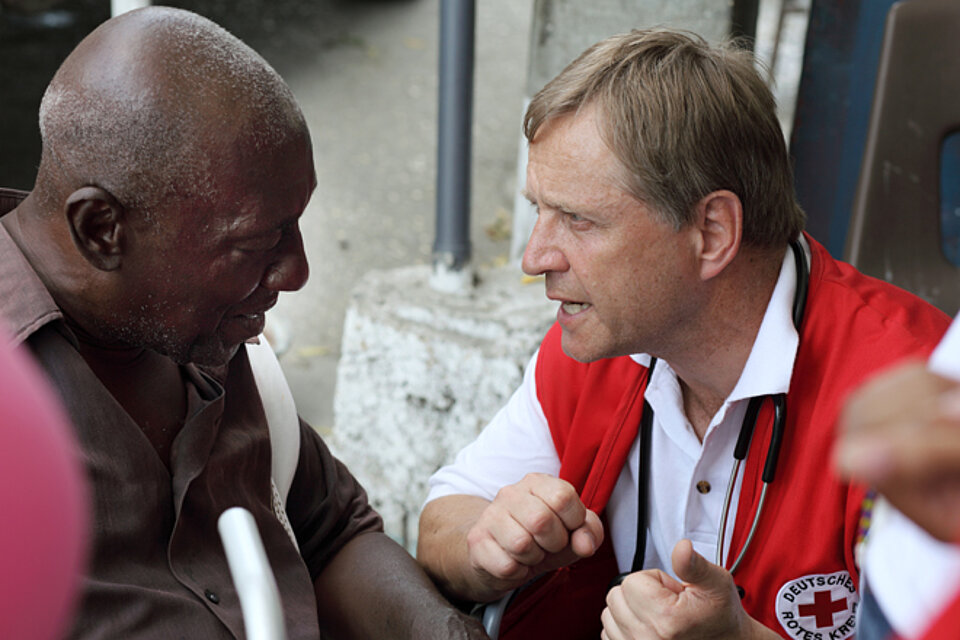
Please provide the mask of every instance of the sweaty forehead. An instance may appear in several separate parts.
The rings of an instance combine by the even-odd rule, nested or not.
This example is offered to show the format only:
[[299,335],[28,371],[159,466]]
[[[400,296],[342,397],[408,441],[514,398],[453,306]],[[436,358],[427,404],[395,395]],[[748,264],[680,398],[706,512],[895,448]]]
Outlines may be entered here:
[[290,140],[276,149],[262,150],[260,154],[247,155],[226,153],[211,176],[211,197],[206,200],[206,208],[199,214],[205,218],[208,229],[232,237],[245,237],[270,232],[299,218],[306,206],[316,185],[309,141],[304,138]]
[[530,145],[530,157],[539,162],[555,164],[559,162],[582,164],[584,169],[596,168],[602,171],[607,171],[617,162],[615,156],[607,145],[601,129],[601,118],[598,109],[589,106],[577,111],[565,113],[550,119],[542,124]]
[[542,124],[530,146],[526,188],[530,195],[545,197],[553,193],[555,198],[572,191],[582,191],[580,198],[608,197],[621,190],[618,178],[622,170],[620,164],[604,142],[592,111],[583,111],[556,117]]

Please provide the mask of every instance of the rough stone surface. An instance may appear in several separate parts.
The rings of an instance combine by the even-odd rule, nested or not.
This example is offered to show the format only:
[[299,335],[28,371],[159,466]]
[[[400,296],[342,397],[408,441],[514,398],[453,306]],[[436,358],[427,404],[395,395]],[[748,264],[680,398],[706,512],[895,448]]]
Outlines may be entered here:
[[425,495],[427,478],[441,465],[453,459],[457,451],[472,440],[519,386],[524,368],[556,313],[556,304],[545,298],[541,278],[528,283],[516,267],[504,267],[480,271],[478,285],[465,295],[440,294],[428,285],[431,270],[427,265],[369,272],[354,290],[346,315],[334,403],[334,428],[329,443],[335,454],[346,463],[366,488],[374,505],[385,519],[387,533],[412,550],[415,546],[418,516]]

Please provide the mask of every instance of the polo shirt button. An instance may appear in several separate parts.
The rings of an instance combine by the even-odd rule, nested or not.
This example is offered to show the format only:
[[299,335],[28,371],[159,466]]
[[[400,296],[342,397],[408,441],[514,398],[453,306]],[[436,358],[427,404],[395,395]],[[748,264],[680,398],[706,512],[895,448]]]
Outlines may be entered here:
[[708,481],[702,480],[696,484],[697,491],[701,494],[705,494],[709,493],[711,489],[711,485]]
[[204,593],[207,599],[214,604],[218,604],[220,600],[216,593],[208,589]]

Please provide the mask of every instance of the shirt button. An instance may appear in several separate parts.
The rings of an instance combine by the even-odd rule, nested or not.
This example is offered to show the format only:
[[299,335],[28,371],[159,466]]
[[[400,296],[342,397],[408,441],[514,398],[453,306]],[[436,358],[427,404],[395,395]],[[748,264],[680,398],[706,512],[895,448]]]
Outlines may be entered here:
[[711,485],[708,481],[702,480],[696,484],[697,491],[701,494],[705,494],[709,493],[711,489]]
[[208,589],[203,593],[207,599],[214,604],[218,604],[220,600],[216,593]]

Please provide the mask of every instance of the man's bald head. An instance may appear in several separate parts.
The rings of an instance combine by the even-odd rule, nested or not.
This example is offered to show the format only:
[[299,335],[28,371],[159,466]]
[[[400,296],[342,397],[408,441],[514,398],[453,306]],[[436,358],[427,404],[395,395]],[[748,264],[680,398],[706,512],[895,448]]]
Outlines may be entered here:
[[185,10],[153,6],[113,18],[94,31],[69,55],[53,79],[41,103],[40,120],[43,152],[36,190],[45,209],[59,210],[66,196],[83,185],[99,186],[114,195],[124,206],[150,217],[164,200],[183,198],[217,199],[217,184],[211,172],[227,158],[247,159],[258,151],[277,147],[293,136],[307,135],[303,117],[290,90],[275,71],[256,52],[213,22]]

